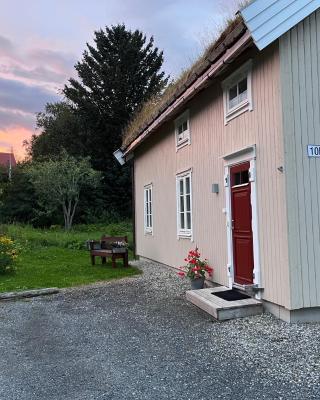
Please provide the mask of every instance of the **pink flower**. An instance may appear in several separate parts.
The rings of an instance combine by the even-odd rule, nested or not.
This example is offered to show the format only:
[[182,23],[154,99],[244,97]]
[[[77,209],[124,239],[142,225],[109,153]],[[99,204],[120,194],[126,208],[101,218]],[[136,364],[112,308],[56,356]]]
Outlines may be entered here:
[[196,248],[189,251],[188,254],[184,260],[187,264],[183,267],[178,268],[182,271],[178,273],[179,276],[184,277],[186,276],[192,279],[196,279],[205,276],[205,273],[212,277],[213,272],[213,268],[208,265],[208,260],[200,258],[201,254],[198,250],[198,246]]

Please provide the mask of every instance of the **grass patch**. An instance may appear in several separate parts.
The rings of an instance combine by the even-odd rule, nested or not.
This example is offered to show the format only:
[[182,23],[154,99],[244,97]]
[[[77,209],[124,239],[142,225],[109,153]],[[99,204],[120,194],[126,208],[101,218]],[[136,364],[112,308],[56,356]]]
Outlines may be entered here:
[[17,224],[7,225],[0,225],[0,233],[5,234],[21,244],[25,248],[33,248],[53,246],[61,248],[78,249],[86,249],[85,241],[92,239],[100,239],[101,236],[105,234],[112,236],[120,235],[121,236],[128,236],[129,245],[132,249],[132,224],[129,222],[122,222],[120,223],[109,224],[81,225],[75,226],[71,231],[67,232],[60,227],[54,226],[49,229],[36,229],[30,226]]
[[[86,239],[99,239],[103,234],[116,235],[128,235],[130,244],[132,240],[131,223],[120,223],[122,224],[78,226],[68,233],[59,228],[45,230],[33,228],[29,226],[13,225],[1,225],[0,233],[4,233],[14,239],[21,246],[22,251],[17,262],[17,270],[14,274],[0,275],[0,292],[52,287],[57,287],[61,288],[80,285],[132,276],[141,273],[139,269],[134,267],[123,268],[121,260],[117,263],[117,268],[112,268],[111,261],[103,266],[98,258],[95,266],[91,265],[89,254],[85,246]],[[130,250],[128,259],[132,259],[132,255]]]

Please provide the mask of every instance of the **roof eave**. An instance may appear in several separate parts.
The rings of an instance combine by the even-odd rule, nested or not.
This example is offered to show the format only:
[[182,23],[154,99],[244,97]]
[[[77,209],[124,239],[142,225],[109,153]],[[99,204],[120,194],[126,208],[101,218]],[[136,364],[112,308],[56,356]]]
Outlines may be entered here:
[[209,80],[215,77],[225,67],[226,63],[231,61],[245,50],[253,41],[250,32],[247,30],[235,44],[233,45],[216,61],[201,75],[195,80],[191,86],[187,88],[177,97],[173,103],[162,112],[146,127],[137,138],[130,143],[127,148],[123,149],[124,157],[126,157],[131,153],[153,132],[163,123],[170,118],[179,107],[181,107],[192,98],[201,90],[205,87]]

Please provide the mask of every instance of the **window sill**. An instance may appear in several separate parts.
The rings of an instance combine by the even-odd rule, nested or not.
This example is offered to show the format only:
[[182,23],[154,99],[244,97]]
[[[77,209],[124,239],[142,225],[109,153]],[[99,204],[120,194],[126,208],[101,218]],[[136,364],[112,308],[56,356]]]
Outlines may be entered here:
[[251,104],[248,100],[244,102],[235,107],[229,111],[227,113],[225,117],[225,124],[226,126],[228,122],[242,114],[248,111],[252,111],[252,106]]
[[183,239],[187,239],[192,240],[192,233],[178,233],[178,237],[177,235],[178,240]]
[[180,142],[178,146],[178,144],[176,144],[176,151],[177,151],[186,146],[191,144],[190,140],[188,139],[183,142]]
[[153,231],[147,230],[146,231],[145,229],[144,234],[148,236],[153,236]]

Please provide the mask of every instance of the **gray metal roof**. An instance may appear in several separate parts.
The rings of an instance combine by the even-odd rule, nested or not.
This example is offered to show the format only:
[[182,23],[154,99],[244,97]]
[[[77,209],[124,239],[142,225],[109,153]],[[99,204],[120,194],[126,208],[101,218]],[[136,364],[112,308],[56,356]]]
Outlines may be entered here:
[[263,49],[312,13],[320,7],[320,0],[255,0],[255,1],[243,9],[242,8],[241,14],[247,26],[250,31],[254,41],[259,50]]

